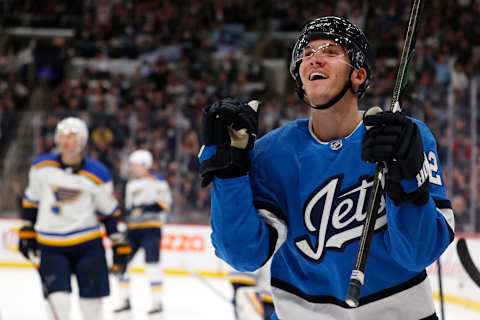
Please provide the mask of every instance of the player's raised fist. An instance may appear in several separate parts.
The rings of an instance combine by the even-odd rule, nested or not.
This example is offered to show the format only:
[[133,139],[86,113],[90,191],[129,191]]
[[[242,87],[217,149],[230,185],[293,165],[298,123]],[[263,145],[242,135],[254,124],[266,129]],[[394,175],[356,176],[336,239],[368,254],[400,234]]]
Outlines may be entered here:
[[201,184],[205,187],[210,183],[214,176],[222,178],[229,178],[247,175],[250,165],[248,150],[252,150],[258,130],[258,111],[259,101],[255,100],[248,102],[241,102],[231,99],[223,99],[207,107],[203,110],[202,133],[203,145],[199,155],[200,164]]

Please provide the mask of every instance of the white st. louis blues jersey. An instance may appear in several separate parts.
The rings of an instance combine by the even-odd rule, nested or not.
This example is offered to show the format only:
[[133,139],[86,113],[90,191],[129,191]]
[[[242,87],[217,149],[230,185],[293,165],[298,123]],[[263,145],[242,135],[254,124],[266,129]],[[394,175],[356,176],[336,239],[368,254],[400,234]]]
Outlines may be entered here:
[[149,176],[135,179],[129,180],[126,185],[125,206],[129,214],[127,216],[127,222],[129,229],[141,229],[155,227],[161,227],[165,218],[165,214],[169,211],[172,201],[172,197],[170,187],[164,178],[158,175],[150,174]]
[[254,286],[260,290],[264,292],[271,292],[270,279],[270,261],[264,265],[260,268],[252,272],[243,272],[233,271],[229,272],[228,277],[230,282],[235,285]]
[[212,241],[218,256],[240,271],[251,271],[260,267],[273,255],[271,266],[271,283],[276,313],[274,319],[290,320],[343,319],[354,320],[433,319],[435,312],[425,268],[437,259],[453,239],[454,218],[444,186],[434,138],[425,123],[415,120],[422,136],[425,153],[430,166],[430,201],[419,208],[409,202],[397,207],[388,196],[382,199],[366,268],[365,283],[361,293],[360,307],[352,310],[344,301],[351,272],[354,265],[376,165],[361,160],[361,143],[365,130],[363,122],[347,137],[328,143],[321,142],[314,135],[306,119],[291,122],[256,141],[251,158],[252,167],[248,176],[229,179],[214,178],[212,193]]
[[101,230],[99,220],[106,218],[114,214],[117,208],[117,201],[113,195],[113,187],[109,171],[100,162],[86,158],[82,167],[75,172],[71,172],[69,168],[63,168],[61,163],[59,154],[55,153],[38,156],[32,163],[29,174],[29,181],[22,204],[23,208],[36,209],[36,218],[35,229],[37,233],[37,241],[45,245],[58,246],[67,246],[74,245],[101,237]]

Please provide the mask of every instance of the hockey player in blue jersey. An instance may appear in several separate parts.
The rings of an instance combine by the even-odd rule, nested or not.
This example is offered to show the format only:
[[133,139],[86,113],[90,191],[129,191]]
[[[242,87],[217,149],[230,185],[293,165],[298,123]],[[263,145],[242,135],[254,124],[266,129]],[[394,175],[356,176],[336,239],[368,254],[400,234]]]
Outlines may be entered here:
[[[144,249],[146,275],[149,281],[151,297],[151,308],[147,313],[152,317],[156,315],[161,316],[163,309],[163,273],[160,263],[160,249],[162,226],[171,207],[172,197],[169,185],[165,178],[152,172],[153,157],[149,150],[140,149],[131,153],[128,158],[129,170],[129,180],[126,185],[125,198],[125,204],[127,215],[126,219],[128,230],[128,237],[133,249],[131,259],[135,255],[138,249]],[[130,287],[129,275],[127,273],[120,276],[120,293],[121,305],[114,311],[122,318],[131,318]]]
[[26,258],[33,261],[40,259],[39,269],[46,292],[54,310],[53,317],[57,320],[70,319],[70,311],[71,275],[76,275],[80,298],[79,302],[81,314],[85,320],[98,320],[103,319],[102,297],[109,295],[109,284],[108,271],[100,224],[100,220],[112,243],[113,257],[112,271],[121,273],[125,269],[131,247],[117,228],[118,214],[117,202],[113,195],[113,187],[109,171],[99,162],[84,156],[84,151],[88,138],[88,130],[86,124],[79,118],[69,117],[59,122],[56,128],[55,141],[59,152],[42,155],[34,160],[30,169],[28,185],[25,191],[21,213],[23,224],[19,232],[19,249]]
[[[239,271],[251,271],[261,267],[273,255],[271,265],[271,282],[275,312],[273,319],[291,320],[336,319],[362,320],[437,319],[425,269],[442,254],[454,237],[454,217],[445,189],[434,137],[425,124],[401,113],[382,112],[365,116],[358,110],[358,102],[367,88],[372,71],[367,39],[361,30],[346,19],[330,16],[316,19],[306,25],[299,37],[292,52],[290,71],[296,83],[298,95],[310,108],[310,117],[290,122],[255,141],[258,123],[258,102],[243,103],[233,100],[222,100],[204,109],[203,130],[204,145],[199,154],[202,185],[213,184],[211,193],[212,233],[211,238],[217,255]],[[377,217],[359,308],[350,308],[344,301],[351,272],[354,265],[369,195],[377,162],[385,162],[388,170],[385,190]]]

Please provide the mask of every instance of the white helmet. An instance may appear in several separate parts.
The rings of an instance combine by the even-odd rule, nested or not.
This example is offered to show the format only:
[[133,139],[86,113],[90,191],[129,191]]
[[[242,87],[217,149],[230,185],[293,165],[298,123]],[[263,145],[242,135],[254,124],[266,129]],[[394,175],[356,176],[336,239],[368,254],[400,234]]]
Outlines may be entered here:
[[87,126],[84,121],[78,118],[74,117],[68,117],[58,122],[55,133],[55,142],[58,143],[59,135],[62,134],[68,134],[72,133],[76,134],[79,144],[80,148],[82,149],[86,146],[88,139],[89,134]]
[[152,167],[153,163],[153,157],[150,151],[144,149],[140,149],[133,152],[129,155],[128,162],[131,164],[138,164],[146,168],[146,169],[150,169]]

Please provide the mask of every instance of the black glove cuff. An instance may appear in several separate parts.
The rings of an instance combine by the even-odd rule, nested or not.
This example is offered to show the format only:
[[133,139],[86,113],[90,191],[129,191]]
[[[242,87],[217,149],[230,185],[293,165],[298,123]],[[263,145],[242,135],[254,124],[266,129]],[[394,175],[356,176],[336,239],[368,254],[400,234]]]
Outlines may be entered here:
[[400,183],[388,179],[387,182],[386,190],[388,194],[393,201],[397,206],[405,202],[411,202],[417,206],[421,206],[427,203],[429,199],[429,185],[428,181],[423,184],[419,188],[414,191],[410,193],[406,193],[403,189]]
[[428,202],[429,196],[429,182],[427,178],[415,191],[408,193],[405,192],[401,184],[401,180],[404,179],[401,165],[397,162],[392,162],[387,165],[388,169],[387,181],[386,190],[390,197],[394,202],[397,206],[404,202],[411,202],[418,206],[423,205]]
[[200,165],[200,174],[202,178],[201,186],[206,187],[212,180],[214,176],[221,178],[233,178],[247,175],[250,167],[249,151],[248,150],[231,147],[227,149],[219,149],[215,155],[211,158],[202,162]]
[[[232,147],[224,151],[226,152],[221,152],[220,157],[216,161],[217,168],[210,168],[210,171],[216,176],[220,178],[231,178],[236,177],[243,176],[247,174],[250,166],[250,162],[249,155],[247,150]],[[214,158],[217,156],[215,154]]]

